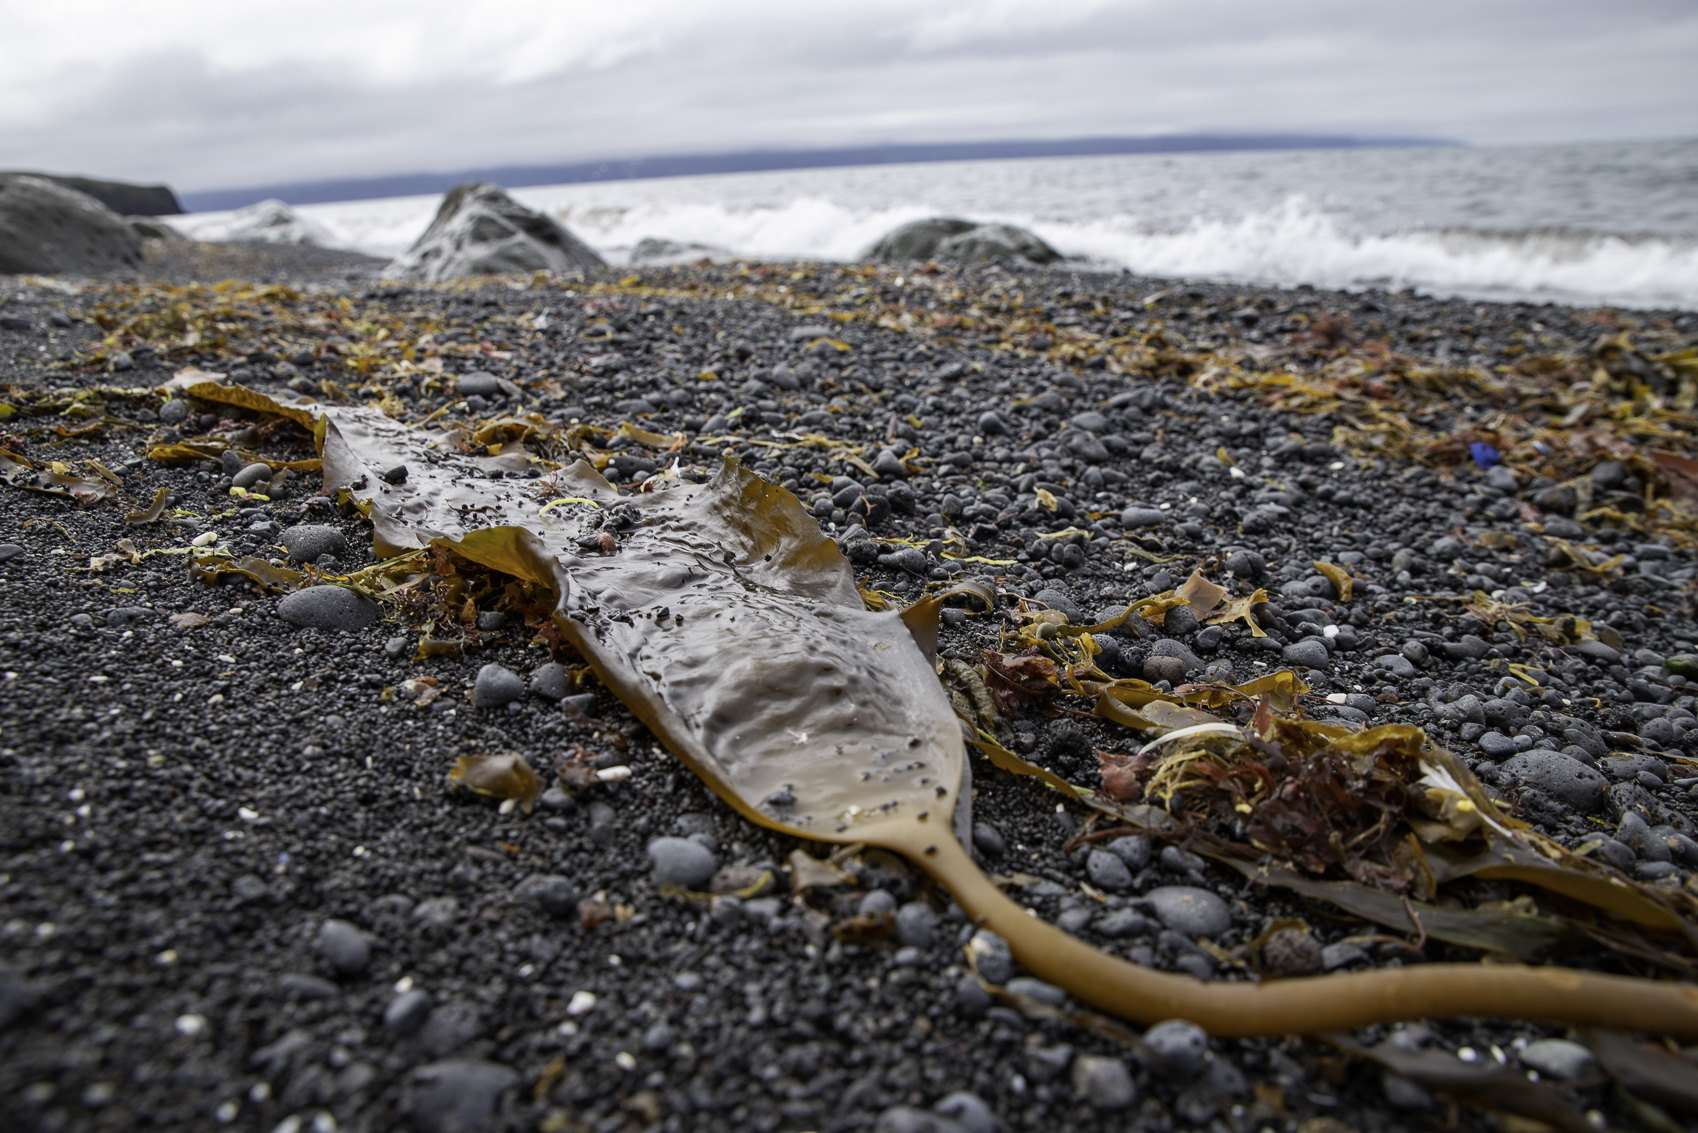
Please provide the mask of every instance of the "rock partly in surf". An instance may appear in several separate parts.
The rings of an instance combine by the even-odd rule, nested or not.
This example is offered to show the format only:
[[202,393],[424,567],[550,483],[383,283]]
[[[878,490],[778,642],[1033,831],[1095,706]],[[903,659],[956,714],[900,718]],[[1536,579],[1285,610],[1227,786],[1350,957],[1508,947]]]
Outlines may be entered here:
[[475,275],[517,272],[586,270],[603,266],[602,258],[552,218],[513,201],[503,190],[491,183],[475,182],[458,185],[446,194],[434,220],[412,248],[390,264],[387,274],[395,278],[428,281],[439,281]]
[[866,258],[878,262],[903,262],[917,260],[934,260],[965,263],[1012,262],[1046,264],[1062,259],[1058,252],[1035,235],[1021,228],[1002,224],[983,224],[955,218],[929,218],[904,224],[882,237],[868,252]]

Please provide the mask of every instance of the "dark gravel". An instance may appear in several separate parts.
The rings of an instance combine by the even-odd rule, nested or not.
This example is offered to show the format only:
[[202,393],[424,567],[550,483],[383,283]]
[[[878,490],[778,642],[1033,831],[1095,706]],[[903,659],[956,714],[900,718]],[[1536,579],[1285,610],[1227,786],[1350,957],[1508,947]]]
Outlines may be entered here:
[[[1084,1028],[995,1005],[965,974],[972,925],[917,872],[881,854],[851,860],[854,881],[793,902],[780,865],[803,844],[749,825],[673,761],[605,690],[575,687],[524,627],[490,622],[463,656],[414,659],[418,619],[307,591],[282,603],[245,585],[192,582],[178,555],[89,565],[118,547],[182,548],[200,534],[280,562],[315,549],[343,573],[373,563],[368,524],[336,510],[305,473],[268,503],[236,505],[219,462],[162,467],[143,458],[148,439],[250,428],[250,421],[193,422],[146,390],[191,364],[264,388],[331,380],[356,393],[332,333],[246,327],[222,347],[115,342],[102,373],[73,363],[104,334],[90,321],[116,293],[9,283],[0,292],[0,400],[59,386],[127,385],[100,434],[62,438],[48,418],[0,418],[0,434],[30,458],[102,462],[124,486],[94,505],[0,488],[0,1089],[9,1128],[697,1130],[1284,1130],[1441,1128],[1447,1111],[1421,1091],[1301,1041],[1212,1042],[1170,1025],[1140,1054]],[[608,475],[629,485],[678,459],[695,476],[732,450],[800,495],[873,587],[909,598],[948,578],[978,576],[1081,619],[1204,570],[1219,583],[1268,589],[1261,640],[1239,625],[1105,634],[1120,673],[1176,681],[1206,670],[1245,679],[1288,664],[1305,668],[1317,717],[1423,725],[1549,833],[1657,884],[1688,885],[1698,864],[1687,758],[1698,754],[1698,718],[1679,656],[1698,652],[1692,551],[1675,539],[1575,521],[1532,500],[1539,486],[1355,458],[1333,446],[1329,419],[1278,412],[1181,370],[1125,376],[1057,353],[1049,334],[1180,326],[1195,349],[1285,350],[1297,369],[1326,363],[1308,345],[1323,318],[1422,359],[1492,366],[1527,350],[1582,351],[1624,322],[1689,346],[1695,317],[1233,287],[1054,271],[941,273],[918,282],[785,267],[653,270],[639,279],[398,289],[371,283],[370,266],[296,253],[212,249],[160,263],[167,280],[227,264],[348,302],[354,318],[384,313],[430,327],[474,417],[506,411],[691,434],[678,454],[626,445]],[[1226,975],[1196,934],[1231,949],[1285,916],[1306,918],[1314,935],[1287,941],[1294,972],[1442,959],[1335,918],[1141,838],[1064,850],[1085,816],[975,760],[977,853],[1036,913],[1121,956],[1210,979]],[[795,290],[915,299],[952,287],[1042,312],[1050,330],[951,344],[741,294],[790,278]],[[523,752],[545,774],[556,754],[580,753],[601,780],[545,794],[530,814],[446,785],[456,756]],[[1094,721],[1026,713],[1012,721],[1012,747],[1079,784],[1096,784],[1095,749],[1134,742]],[[1441,600],[1480,589],[1608,629],[1595,649],[1524,642]],[[1508,1058],[1555,1028],[1448,1021],[1406,1028],[1406,1041]],[[943,655],[970,661],[995,640],[989,618],[946,618]],[[1552,569],[1555,534],[1624,560],[1607,576]],[[776,429],[856,442],[880,478],[822,448],[761,446]],[[457,402],[421,376],[385,388],[414,419]],[[1357,598],[1343,605],[1314,560],[1355,572]],[[860,913],[887,929],[853,944],[828,930]],[[159,525],[125,523],[163,487],[175,501]],[[1600,1083],[1579,1096],[1618,1123],[1620,1102]],[[1567,1048],[1541,1046],[1527,1065],[1575,1067]],[[266,455],[311,455],[282,433],[258,445]],[[715,899],[661,896],[662,882],[714,889]],[[977,940],[980,972],[996,971],[997,941]],[[1509,664],[1543,672],[1528,689]],[[1494,1127],[1465,1109],[1461,1128]]]

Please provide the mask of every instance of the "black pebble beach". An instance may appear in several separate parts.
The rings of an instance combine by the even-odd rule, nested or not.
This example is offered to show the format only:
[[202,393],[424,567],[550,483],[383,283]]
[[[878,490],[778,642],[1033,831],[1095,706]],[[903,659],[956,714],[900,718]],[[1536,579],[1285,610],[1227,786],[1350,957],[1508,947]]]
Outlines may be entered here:
[[[971,924],[925,876],[889,854],[856,857],[845,883],[794,901],[783,868],[794,851],[831,852],[755,826],[728,808],[593,681],[573,695],[533,629],[481,612],[461,654],[417,658],[420,630],[402,606],[343,603],[286,618],[257,585],[193,578],[184,549],[201,539],[287,565],[295,543],[340,575],[375,563],[368,522],[338,509],[306,470],[258,502],[230,494],[240,466],[149,460],[149,449],[214,434],[278,460],[314,456],[302,435],[169,402],[156,389],[189,367],[263,390],[303,390],[385,408],[405,421],[512,415],[685,438],[676,446],[627,441],[605,470],[622,487],[668,470],[701,479],[728,454],[796,494],[855,565],[861,587],[903,602],[951,580],[976,579],[1085,623],[1200,571],[1238,596],[1262,587],[1261,636],[1188,618],[1099,635],[1105,672],[1172,684],[1298,670],[1316,719],[1422,726],[1540,830],[1649,884],[1691,891],[1698,752],[1692,524],[1646,503],[1651,448],[1693,455],[1692,407],[1671,387],[1658,441],[1596,411],[1560,427],[1569,449],[1507,419],[1534,394],[1469,397],[1468,371],[1547,383],[1554,399],[1620,360],[1672,356],[1698,343],[1698,316],[1213,284],[1047,269],[737,263],[410,286],[381,281],[378,261],[305,249],[185,247],[154,260],[149,278],[74,284],[0,282],[0,446],[33,463],[108,470],[94,503],[0,484],[0,1125],[18,1130],[851,1131],[1118,1130],[1305,1133],[1500,1127],[1311,1039],[1223,1041],[1132,1049],[1057,1012],[1039,1018],[990,999],[966,970]],[[1211,979],[1245,978],[1225,957],[1284,918],[1305,918],[1329,971],[1479,956],[1366,924],[1173,848],[1115,856],[1080,840],[1091,813],[973,756],[975,853],[1035,915],[1137,963]],[[1011,749],[1078,786],[1100,788],[1098,750],[1135,751],[1142,740],[1087,713],[1026,709],[1009,721]],[[592,785],[546,791],[531,814],[449,785],[457,757],[520,752],[551,786],[555,756],[577,751],[600,776]],[[1569,1037],[1557,1026],[1441,1019],[1404,1026],[1410,1041],[1522,1069],[1528,1043]],[[1561,647],[1469,611],[1476,591],[1540,617],[1588,619],[1598,639]],[[1188,934],[1142,896],[1173,885],[1206,889],[1230,920]],[[994,620],[945,615],[939,656],[973,663],[998,643]],[[1604,1077],[1573,1091],[1614,1128],[1633,1121]],[[97,390],[99,412],[26,413],[48,391]],[[832,929],[861,913],[894,913],[894,931],[865,941]],[[1493,460],[1537,439],[1569,475]],[[661,891],[665,878],[722,892],[710,901]],[[1315,562],[1355,576],[1349,603]],[[165,493],[161,520],[127,521]]]

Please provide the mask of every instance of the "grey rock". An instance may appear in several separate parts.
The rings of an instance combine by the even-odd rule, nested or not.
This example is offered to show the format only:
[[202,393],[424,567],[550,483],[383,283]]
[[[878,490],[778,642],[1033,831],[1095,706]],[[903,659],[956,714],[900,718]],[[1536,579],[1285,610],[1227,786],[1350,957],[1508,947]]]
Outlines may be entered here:
[[1325,971],[1331,971],[1369,959],[1366,950],[1359,944],[1352,942],[1338,942],[1324,947],[1322,951],[1322,966]]
[[418,1034],[417,1041],[419,1048],[430,1056],[442,1057],[459,1049],[479,1038],[486,1030],[479,1009],[475,1004],[462,1000],[450,1000],[435,1008]]
[[1074,1051],[1070,1044],[1061,1043],[1049,1046],[1028,1046],[1025,1051],[1026,1071],[1029,1078],[1041,1082],[1053,1081],[1065,1073],[1073,1059]]
[[888,1108],[880,1113],[873,1127],[873,1133],[966,1133],[963,1126],[947,1117],[934,1112],[922,1110],[905,1105],[899,1105]]
[[1282,658],[1286,664],[1314,669],[1326,668],[1330,659],[1330,654],[1322,642],[1313,638],[1309,638],[1291,643],[1282,648]]
[[1231,926],[1231,912],[1225,901],[1211,891],[1191,886],[1162,886],[1149,891],[1142,899],[1166,927],[1181,934],[1194,937],[1213,937],[1226,931]]
[[1035,602],[1066,615],[1070,623],[1083,625],[1085,621],[1083,611],[1065,592],[1052,588],[1041,590],[1034,597]]
[[1161,1066],[1189,1077],[1201,1072],[1208,1060],[1209,1044],[1207,1033],[1196,1025],[1184,1020],[1170,1020],[1153,1025],[1144,1035],[1144,1045],[1150,1056]]
[[502,1094],[519,1083],[520,1075],[508,1066],[482,1060],[457,1059],[434,1062],[420,1067],[413,1072],[412,1091],[407,1106],[408,1119],[415,1133],[477,1133],[490,1127]]
[[1324,950],[1319,941],[1306,929],[1290,928],[1273,933],[1263,947],[1263,960],[1267,971],[1276,977],[1287,978],[1318,973],[1324,969]]
[[1177,685],[1183,682],[1186,674],[1185,666],[1180,659],[1169,656],[1153,655],[1145,659],[1142,669],[1143,678],[1152,683],[1166,681],[1171,685]]
[[122,217],[90,195],[40,177],[6,172],[0,175],[0,274],[100,274],[138,266],[142,261],[141,239]]
[[1503,770],[1511,774],[1525,786],[1530,786],[1544,792],[1567,806],[1584,813],[1595,813],[1603,803],[1608,781],[1595,769],[1562,753],[1539,749],[1513,756],[1502,765]]
[[1476,741],[1482,750],[1495,759],[1512,756],[1520,750],[1513,739],[1498,732],[1494,731],[1484,734]]
[[459,917],[460,905],[455,897],[439,897],[425,900],[418,903],[412,912],[412,918],[426,935],[432,935],[443,932],[452,927]]
[[986,1103],[976,1095],[965,1091],[956,1091],[939,1100],[933,1107],[933,1111],[956,1122],[967,1133],[999,1133],[1000,1124]]
[[1451,702],[1437,705],[1437,713],[1443,719],[1459,723],[1485,724],[1483,705],[1478,697],[1472,694],[1466,694]]
[[1128,1108],[1136,1098],[1136,1091],[1130,1071],[1123,1062],[1116,1058],[1087,1054],[1076,1056],[1072,1069],[1072,1080],[1075,1094],[1099,1110],[1120,1110]]
[[983,224],[952,218],[928,218],[903,225],[885,235],[869,249],[864,258],[878,262],[899,262],[934,259],[951,262],[972,263],[1022,261],[1035,264],[1049,263],[1061,259],[1060,254],[1036,236],[1022,229],[1002,224]]
[[1141,935],[1149,930],[1150,922],[1141,914],[1135,910],[1127,908],[1110,910],[1097,919],[1094,926],[1095,930],[1102,935],[1115,939]]
[[269,482],[272,474],[270,466],[262,462],[256,462],[245,466],[232,477],[232,487],[250,490]]
[[558,703],[566,697],[569,685],[569,676],[567,668],[560,663],[551,661],[537,667],[531,674],[529,682],[529,690],[532,695],[553,703]]
[[976,932],[967,945],[972,953],[979,975],[988,982],[996,985],[1006,984],[1013,974],[1013,960],[1011,951],[1005,940],[990,931],[981,929]]
[[1010,993],[1030,998],[1049,1005],[1058,1007],[1065,1004],[1067,996],[1064,990],[1047,982],[1030,977],[1015,977],[1006,982],[1005,989]]
[[500,381],[495,375],[481,371],[472,371],[457,378],[455,382],[455,393],[461,397],[479,396],[487,398],[498,396],[503,392]]
[[899,941],[904,946],[925,949],[932,947],[935,936],[936,916],[930,906],[922,902],[911,902],[901,906],[896,912],[896,922]]
[[675,885],[698,891],[704,889],[718,868],[715,855],[699,842],[688,838],[662,837],[651,841],[647,848],[647,855],[651,864],[653,881],[658,885]]
[[316,937],[316,950],[321,960],[339,977],[347,978],[358,976],[366,970],[370,960],[370,941],[365,933],[349,922],[332,918],[322,924]]
[[422,990],[414,989],[398,995],[386,1005],[383,1015],[383,1026],[387,1031],[400,1036],[408,1036],[418,1031],[429,1017],[433,1005],[430,995]]
[[1164,525],[1168,520],[1168,513],[1156,508],[1132,506],[1121,511],[1120,522],[1123,527],[1136,529]]
[[873,468],[882,478],[896,480],[907,480],[908,472],[897,453],[888,448],[880,451],[872,463]]
[[605,265],[601,257],[551,217],[518,204],[496,185],[486,182],[469,182],[454,187],[446,194],[432,223],[408,251],[389,265],[386,274],[393,278],[435,282],[475,275],[517,272],[591,270]]
[[1452,660],[1477,660],[1485,657],[1491,648],[1490,644],[1475,634],[1463,635],[1457,642],[1442,642],[1437,647],[1443,655]]
[[351,589],[327,584],[308,587],[284,596],[278,603],[277,612],[284,621],[299,628],[340,629],[356,629],[375,623],[381,614],[377,605]]
[[1565,1081],[1577,1078],[1588,1072],[1594,1061],[1591,1051],[1581,1044],[1563,1039],[1539,1039],[1530,1043],[1519,1053],[1518,1058],[1523,1065],[1546,1077]]
[[873,889],[862,898],[857,910],[858,914],[863,916],[884,915],[895,915],[899,904],[891,893],[883,889]]
[[1203,662],[1193,651],[1180,642],[1165,638],[1154,642],[1151,648],[1151,655],[1176,659],[1183,665],[1185,673],[1193,673],[1203,668]]
[[313,563],[326,553],[342,558],[347,552],[347,542],[342,532],[333,527],[323,525],[301,524],[285,529],[280,538],[292,561],[299,563]]
[[535,905],[553,916],[564,917],[576,911],[577,903],[577,894],[572,884],[566,877],[556,874],[532,874],[524,879],[514,890],[514,899]]
[[190,410],[187,402],[179,398],[175,398],[164,403],[159,410],[159,419],[162,424],[174,426],[181,424],[189,418]]
[[1115,839],[1106,845],[1106,850],[1120,858],[1131,870],[1140,870],[1149,864],[1152,853],[1152,844],[1149,837],[1142,835],[1131,835]]
[[1608,665],[1620,664],[1622,660],[1620,652],[1602,641],[1587,639],[1568,647],[1572,651],[1593,661]]
[[305,973],[290,972],[280,976],[277,982],[277,989],[285,998],[307,1000],[326,1000],[335,998],[341,992],[337,985],[321,977]]
[[480,708],[502,707],[519,699],[526,692],[523,680],[516,674],[497,663],[491,662],[480,667],[474,683],[473,696],[474,705]]
[[1086,872],[1091,884],[1102,890],[1112,893],[1123,893],[1132,887],[1132,874],[1126,862],[1119,856],[1105,849],[1092,849],[1086,859]]
[[108,626],[117,627],[131,626],[154,619],[157,615],[156,611],[147,607],[139,606],[123,606],[109,610],[105,615],[105,621]]
[[1005,838],[995,826],[985,822],[974,823],[972,834],[973,846],[986,858],[999,858],[1007,853],[1007,844]]
[[954,997],[956,1010],[963,1018],[972,1019],[982,1018],[994,1002],[990,994],[972,974],[962,976],[956,985]]
[[1398,652],[1381,656],[1375,659],[1374,664],[1400,678],[1413,678],[1416,674],[1415,666],[1408,658]]
[[327,247],[334,244],[334,236],[318,223],[300,215],[280,199],[268,199],[235,211],[219,227],[216,238],[221,242]]
[[1164,632],[1176,637],[1188,637],[1198,631],[1200,624],[1194,612],[1188,607],[1183,606],[1167,611],[1163,625]]

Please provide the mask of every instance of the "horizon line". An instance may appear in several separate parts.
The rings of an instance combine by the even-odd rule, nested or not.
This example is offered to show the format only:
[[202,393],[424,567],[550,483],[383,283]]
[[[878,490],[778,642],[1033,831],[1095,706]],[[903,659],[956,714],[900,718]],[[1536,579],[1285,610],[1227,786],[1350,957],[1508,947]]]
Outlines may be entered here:
[[268,185],[181,192],[177,197],[188,212],[225,211],[271,199],[299,205],[439,193],[467,181],[491,181],[508,188],[705,175],[856,166],[1051,157],[1118,156],[1144,154],[1273,150],[1463,146],[1459,140],[1416,136],[1372,136],[1290,133],[1194,133],[1140,136],[1097,136],[1063,139],[1019,139],[979,142],[899,143],[847,147],[745,150],[706,154],[678,154],[554,164],[507,165],[350,178],[330,178]]

